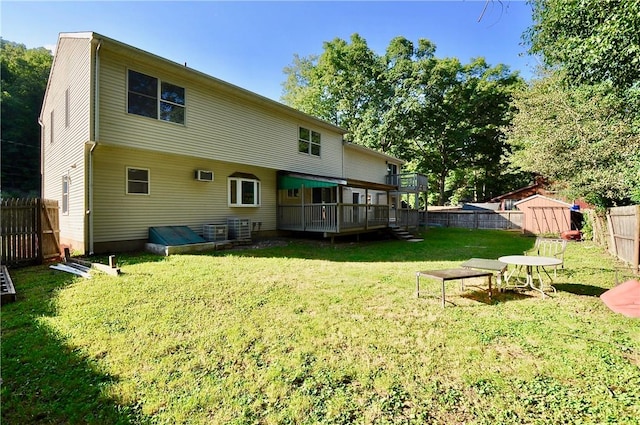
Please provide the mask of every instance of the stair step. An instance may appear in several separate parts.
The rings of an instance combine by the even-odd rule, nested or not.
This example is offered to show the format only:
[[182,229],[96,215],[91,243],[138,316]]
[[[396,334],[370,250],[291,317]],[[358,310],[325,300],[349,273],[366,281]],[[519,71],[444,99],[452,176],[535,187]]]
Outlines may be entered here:
[[396,239],[403,240],[411,242],[420,242],[424,240],[424,239],[416,237],[411,233],[398,226],[389,226],[389,228]]

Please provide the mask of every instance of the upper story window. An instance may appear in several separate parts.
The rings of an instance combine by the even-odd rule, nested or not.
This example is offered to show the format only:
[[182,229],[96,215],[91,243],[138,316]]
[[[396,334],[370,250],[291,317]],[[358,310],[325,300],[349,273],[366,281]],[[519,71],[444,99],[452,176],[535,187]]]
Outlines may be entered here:
[[128,112],[134,114],[161,120],[182,124],[185,122],[185,89],[181,87],[162,81],[154,77],[131,70],[128,70]]
[[54,110],[51,110],[50,115],[50,126],[49,130],[50,142],[52,145],[54,142]]
[[228,185],[229,193],[228,202],[230,207],[256,207],[260,206],[260,180],[255,176],[251,174],[239,173],[235,173],[228,177]]
[[150,174],[148,169],[137,168],[127,167],[126,172],[126,177],[127,181],[126,192],[128,194],[132,194],[149,195]]
[[316,156],[320,156],[321,135],[319,133],[303,127],[299,127],[299,152],[308,154]]
[[68,87],[65,92],[65,126],[67,129],[70,125],[70,92]]

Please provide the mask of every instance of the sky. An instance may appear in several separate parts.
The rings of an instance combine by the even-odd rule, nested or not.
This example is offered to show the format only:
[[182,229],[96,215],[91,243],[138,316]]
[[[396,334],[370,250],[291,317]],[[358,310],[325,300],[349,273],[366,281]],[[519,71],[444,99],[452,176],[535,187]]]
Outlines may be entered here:
[[505,64],[528,80],[533,76],[536,65],[535,58],[527,55],[521,34],[531,25],[531,7],[521,0],[377,1],[129,1],[1,1],[0,5],[0,34],[4,40],[25,44],[28,48],[45,47],[53,50],[60,32],[93,31],[202,72],[277,101],[282,96],[282,84],[286,78],[283,69],[292,64],[295,53],[302,57],[322,54],[324,42],[339,38],[349,40],[352,34],[357,33],[364,38],[371,49],[382,56],[393,37],[402,36],[416,43],[422,37],[436,44],[436,57],[458,57],[464,64],[481,55],[490,65]]

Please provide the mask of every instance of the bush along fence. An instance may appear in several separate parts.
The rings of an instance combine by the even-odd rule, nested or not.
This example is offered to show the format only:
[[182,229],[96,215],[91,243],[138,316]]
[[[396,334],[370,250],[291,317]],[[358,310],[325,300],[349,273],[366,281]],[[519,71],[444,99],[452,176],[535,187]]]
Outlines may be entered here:
[[8,266],[19,266],[37,264],[60,256],[59,229],[59,215],[58,202],[54,200],[46,200],[34,198],[19,199],[15,198],[1,199],[0,206],[0,244],[1,264]]

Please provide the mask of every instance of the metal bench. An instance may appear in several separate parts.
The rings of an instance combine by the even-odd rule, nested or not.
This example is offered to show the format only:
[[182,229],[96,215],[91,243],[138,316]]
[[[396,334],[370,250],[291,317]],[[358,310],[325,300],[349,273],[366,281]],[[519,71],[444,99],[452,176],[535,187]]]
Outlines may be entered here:
[[501,292],[502,288],[503,278],[503,273],[505,273],[508,265],[504,263],[497,260],[478,258],[472,258],[459,266],[466,268],[482,270],[488,270],[496,272],[496,279],[498,288]]

